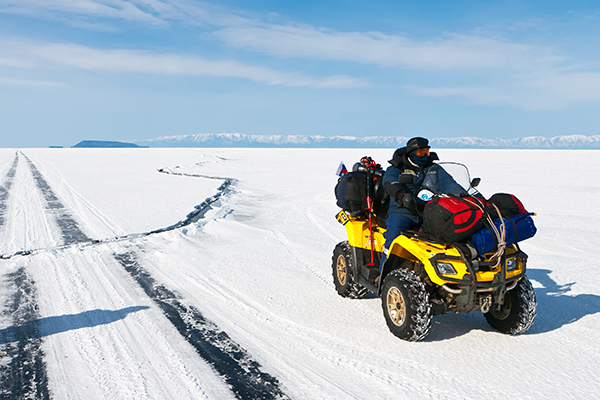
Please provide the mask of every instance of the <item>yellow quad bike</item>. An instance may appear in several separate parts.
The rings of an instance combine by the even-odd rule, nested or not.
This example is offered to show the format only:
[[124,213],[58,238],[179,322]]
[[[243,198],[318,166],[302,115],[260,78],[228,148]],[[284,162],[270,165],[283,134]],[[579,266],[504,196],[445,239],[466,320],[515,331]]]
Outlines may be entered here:
[[336,216],[337,220],[345,226],[348,239],[336,245],[333,256],[333,279],[338,294],[343,297],[362,298],[370,292],[381,297],[384,316],[391,332],[399,338],[409,341],[422,340],[430,330],[432,316],[449,312],[468,313],[481,311],[489,324],[498,331],[514,335],[527,331],[533,323],[537,306],[534,289],[525,275],[527,256],[516,243],[507,247],[499,260],[492,260],[492,253],[480,255],[468,244],[450,244],[437,241],[417,231],[405,231],[391,243],[386,260],[380,272],[380,263],[384,243],[382,219],[364,212],[353,213],[342,210]]

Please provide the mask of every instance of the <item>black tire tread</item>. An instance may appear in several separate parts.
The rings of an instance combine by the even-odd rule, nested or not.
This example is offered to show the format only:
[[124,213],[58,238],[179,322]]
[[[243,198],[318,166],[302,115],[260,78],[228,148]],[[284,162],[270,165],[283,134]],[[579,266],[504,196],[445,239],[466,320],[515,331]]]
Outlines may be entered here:
[[518,283],[514,289],[506,293],[506,297],[510,296],[510,310],[509,314],[506,318],[502,319],[497,318],[492,311],[483,314],[487,321],[491,326],[501,332],[513,335],[520,334],[527,331],[533,324],[537,313],[537,303],[534,288],[525,275]]
[[[432,322],[432,308],[428,293],[422,280],[414,271],[406,269],[398,269],[391,272],[386,277],[383,284],[382,299],[382,307],[387,324],[391,332],[398,337],[404,340],[411,341],[418,341],[426,337],[431,328]],[[393,285],[405,288],[407,295],[405,299],[407,303],[407,321],[402,328],[397,326],[389,319],[387,307],[387,294],[388,288]]]
[[[352,272],[353,268],[352,251],[351,247],[348,241],[344,241],[337,244],[334,250],[332,261],[332,272],[334,284],[339,295],[346,298],[357,299],[363,298],[368,293],[368,289],[355,281]],[[337,275],[337,258],[341,255],[345,257],[347,270],[347,281],[345,285],[342,285],[339,281]]]

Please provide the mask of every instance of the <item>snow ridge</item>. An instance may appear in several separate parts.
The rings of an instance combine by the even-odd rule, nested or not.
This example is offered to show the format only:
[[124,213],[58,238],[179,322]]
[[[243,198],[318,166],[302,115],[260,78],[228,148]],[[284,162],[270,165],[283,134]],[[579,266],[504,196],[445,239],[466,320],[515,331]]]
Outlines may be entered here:
[[[250,135],[239,133],[206,133],[189,135],[162,136],[154,139],[134,140],[137,144],[152,147],[206,147],[295,148],[395,148],[404,146],[411,136],[371,136],[359,137],[353,136],[289,135]],[[555,137],[531,136],[510,139],[471,137],[439,138],[430,138],[431,147],[444,148],[539,149],[600,149],[600,135],[589,136],[581,135],[564,135]]]
[[[51,249],[39,249],[21,250],[11,254],[0,254],[0,259],[10,259],[17,256],[27,256],[40,253],[45,251],[66,249],[75,246],[80,248],[108,243],[112,243],[136,239],[158,233],[162,233],[184,227],[200,220],[211,209],[211,205],[216,202],[224,195],[229,192],[231,186],[236,183],[236,179],[195,174],[188,174],[173,172],[168,169],[158,169],[159,172],[167,174],[222,180],[224,181],[217,189],[217,193],[207,198],[201,203],[195,206],[193,211],[187,214],[185,218],[169,226],[142,233],[135,233],[114,237],[102,239],[90,239],[79,229],[77,224],[68,213],[63,213],[56,221],[63,233],[65,244]],[[62,210],[63,206],[50,188],[45,180],[26,156],[24,156],[30,164],[30,167],[40,190],[41,190],[48,202],[48,208]],[[0,221],[2,221],[3,202],[0,202]],[[0,200],[2,199],[3,193],[0,189]]]
[[157,172],[173,175],[194,177],[219,180],[223,180],[223,182],[217,189],[217,193],[214,195],[205,199],[201,204],[195,206],[195,210],[188,214],[185,219],[165,228],[158,229],[147,233],[148,235],[151,234],[163,232],[176,229],[188,225],[201,219],[210,209],[211,204],[217,202],[229,189],[237,180],[233,178],[211,176],[205,175],[174,172],[169,169],[160,168]]

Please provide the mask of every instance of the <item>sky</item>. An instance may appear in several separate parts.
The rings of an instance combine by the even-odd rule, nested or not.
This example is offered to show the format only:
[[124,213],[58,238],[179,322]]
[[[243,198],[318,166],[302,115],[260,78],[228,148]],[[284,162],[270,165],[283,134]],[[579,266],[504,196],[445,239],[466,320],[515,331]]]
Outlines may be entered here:
[[417,1],[395,0],[352,1],[330,0],[221,0],[217,2],[186,0],[0,0],[0,147],[72,146],[82,140],[130,140],[203,133],[242,133],[250,135],[397,136],[513,138],[527,136],[600,135],[600,4],[596,1],[447,0]]

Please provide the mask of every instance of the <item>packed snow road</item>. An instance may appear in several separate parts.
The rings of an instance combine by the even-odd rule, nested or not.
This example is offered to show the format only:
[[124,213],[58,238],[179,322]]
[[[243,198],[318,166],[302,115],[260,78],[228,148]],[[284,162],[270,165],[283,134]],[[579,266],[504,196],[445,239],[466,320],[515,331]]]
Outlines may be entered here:
[[[481,314],[435,316],[432,331],[423,343],[403,343],[387,331],[378,297],[354,301],[340,298],[332,288],[331,257],[335,243],[344,240],[344,230],[335,220],[334,171],[342,157],[348,165],[367,153],[384,165],[393,150],[135,149],[0,149],[0,301],[0,397],[72,399],[182,399],[270,398],[321,399],[506,398],[594,398],[600,384],[589,376],[600,364],[594,335],[600,325],[600,294],[594,258],[600,217],[593,206],[600,191],[600,163],[594,151],[519,151],[439,150],[441,159],[467,163],[473,175],[482,177],[481,192],[488,196],[496,192],[513,192],[534,212],[539,233],[521,246],[529,255],[529,272],[538,296],[538,316],[532,329],[522,336],[506,336],[492,330]],[[571,170],[556,170],[556,159],[577,158],[578,164]],[[563,193],[570,193],[577,206],[566,206]]]
[[[30,229],[20,244],[13,232],[13,247],[24,249],[4,258],[16,259],[14,272],[7,273],[4,280],[9,301],[3,313],[10,326],[2,330],[2,393],[10,398],[77,398],[195,398],[201,397],[284,398],[276,380],[260,370],[260,366],[241,348],[196,310],[186,307],[174,292],[156,283],[137,263],[134,250],[121,246],[118,240],[105,239],[111,246],[100,246],[100,241],[90,239],[81,229],[71,213],[66,209],[32,161],[24,154],[18,153],[6,180],[3,208],[15,212],[7,216],[11,221],[26,218],[26,224],[15,223],[12,228],[25,225]],[[187,339],[232,389],[230,394],[223,383],[199,382],[198,376],[205,374],[183,362],[191,356],[183,343],[176,344],[178,339]],[[126,319],[129,314],[151,309],[148,299],[155,302],[174,326],[169,326],[159,315]],[[137,287],[116,268],[119,264],[132,275],[143,290]],[[15,193],[15,204],[6,204],[11,186]],[[192,213],[176,227],[186,225],[197,213]],[[48,337],[46,349],[43,353],[40,345],[43,337]],[[167,376],[175,381],[166,386],[160,381]],[[102,327],[94,330],[98,333],[82,332],[82,328]],[[52,390],[48,388],[47,375],[52,376]],[[27,168],[18,168],[20,160],[25,160]],[[60,334],[69,333],[69,338],[58,339]],[[117,326],[113,322],[124,320],[124,326]],[[43,361],[44,352],[53,363]],[[11,184],[17,170],[16,186]],[[42,306],[37,305],[37,297],[42,298]],[[135,301],[144,305],[126,305]],[[152,318],[159,319],[158,323],[150,322]],[[180,333],[180,337],[173,333],[173,328]],[[116,370],[109,374],[101,371]],[[123,285],[114,282],[123,280]],[[67,308],[71,313],[63,314]]]

